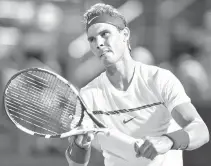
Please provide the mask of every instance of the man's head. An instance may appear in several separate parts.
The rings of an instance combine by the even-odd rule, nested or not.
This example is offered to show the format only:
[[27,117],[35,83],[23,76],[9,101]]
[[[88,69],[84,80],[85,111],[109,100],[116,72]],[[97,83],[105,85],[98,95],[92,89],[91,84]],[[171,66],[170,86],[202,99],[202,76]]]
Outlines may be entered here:
[[84,21],[85,21],[88,38],[88,40],[90,44],[92,52],[101,59],[102,59],[104,63],[114,63],[120,59],[121,57],[125,52],[126,51],[130,50],[129,43],[130,32],[127,26],[126,21],[123,15],[120,14],[116,9],[109,5],[99,3],[91,7],[84,15]]
[[86,30],[88,30],[88,29],[93,23],[98,22],[105,23],[109,23],[115,26],[120,30],[125,29],[123,28],[128,26],[127,25],[126,21],[124,17],[121,13],[119,13],[117,9],[110,5],[99,3],[94,5],[84,14],[84,21],[86,25]]

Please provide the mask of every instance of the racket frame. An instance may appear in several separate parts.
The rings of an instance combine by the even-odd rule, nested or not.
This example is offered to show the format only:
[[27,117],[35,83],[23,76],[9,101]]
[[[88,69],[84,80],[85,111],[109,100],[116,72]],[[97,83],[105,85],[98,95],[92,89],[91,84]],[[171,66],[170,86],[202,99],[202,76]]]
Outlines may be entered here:
[[[68,137],[73,135],[84,134],[88,132],[88,131],[99,132],[107,132],[108,130],[104,124],[98,120],[97,119],[94,114],[93,114],[87,109],[86,105],[83,100],[80,96],[79,91],[75,88],[73,84],[72,84],[64,78],[58,74],[52,71],[49,71],[48,69],[33,67],[35,68],[30,68],[24,69],[19,71],[10,78],[6,85],[4,89],[3,96],[3,102],[6,113],[9,118],[17,128],[23,131],[28,134],[46,138],[63,138]],[[21,125],[12,118],[6,105],[6,101],[7,91],[9,86],[14,79],[18,76],[23,73],[27,73],[29,71],[41,71],[46,72],[57,77],[60,80],[70,87],[76,95],[81,103],[82,109],[81,116],[79,121],[75,128],[67,132],[61,134],[55,135],[38,133],[30,130],[25,127]],[[99,128],[85,129],[80,129],[78,128],[81,124],[83,120],[84,114],[85,111],[92,120]]]

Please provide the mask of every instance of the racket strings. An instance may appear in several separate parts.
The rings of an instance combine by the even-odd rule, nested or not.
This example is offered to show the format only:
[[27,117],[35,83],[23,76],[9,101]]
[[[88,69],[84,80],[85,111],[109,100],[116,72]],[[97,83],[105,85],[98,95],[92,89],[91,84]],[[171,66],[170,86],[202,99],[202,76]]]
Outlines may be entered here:
[[[47,111],[51,111],[51,115],[55,115],[50,118],[62,117],[61,118],[59,121],[61,121],[64,127],[69,127],[70,121],[70,120],[68,117],[69,114],[74,114],[73,110],[75,110],[76,97],[67,85],[64,84],[61,80],[57,79],[53,76],[51,76],[47,75],[48,79],[49,82],[53,84],[50,85],[50,95],[44,96],[44,101],[54,101],[54,102],[56,101],[60,103],[60,107],[62,105],[65,110],[63,111],[59,111],[63,114],[53,114],[53,112],[59,112],[58,110],[53,110],[57,108],[56,106],[51,107],[54,109]],[[45,94],[49,94],[49,93],[45,93]],[[63,98],[61,97],[64,96]],[[53,104],[52,102],[51,104]],[[55,94],[57,95],[54,95]],[[52,99],[53,97],[53,100]]]
[[[47,73],[39,72],[31,72],[24,74],[20,75],[18,79],[14,80],[14,81],[8,89],[7,101],[10,108],[9,107],[10,114],[16,118],[19,118],[19,123],[24,123],[23,126],[28,124],[33,125],[29,127],[36,128],[37,132],[44,132],[48,134],[56,133],[58,134],[67,131],[75,126],[78,122],[81,116],[81,112],[77,105],[77,96],[72,92],[68,86],[54,76]],[[77,113],[75,112],[77,109]],[[68,118],[73,117],[75,118]]]
[[[22,118],[14,115],[10,115],[15,119],[16,117],[16,119],[21,120],[26,123],[33,125],[39,128],[43,129],[43,131],[47,131],[49,134],[58,134],[52,130],[45,128],[39,125],[37,125],[37,124]],[[51,133],[49,133],[49,132],[50,132]]]
[[[25,88],[21,87],[22,82],[23,83],[25,84],[25,81],[24,83],[22,79],[20,76],[20,81],[17,80],[17,84],[18,86],[16,87],[21,88],[19,89],[15,88],[15,85],[14,87],[12,83],[11,86],[11,91],[13,91],[14,92],[10,94],[12,98],[16,100],[13,100],[14,106],[16,106],[21,103],[24,104],[25,107],[21,107],[24,108],[22,109],[29,112],[26,114],[32,113],[31,115],[33,116],[33,112],[34,113],[39,113],[41,117],[42,115],[44,118],[46,114],[50,114],[48,112],[43,109],[43,111],[39,111],[42,107],[43,106],[38,103],[40,103],[39,98],[37,94],[42,95],[42,93],[39,93],[39,92],[32,89],[28,89],[26,90]],[[33,98],[33,104],[28,102],[30,100],[32,100]],[[20,94],[21,94],[19,90],[21,89],[21,93],[22,92],[23,92],[21,96]],[[11,105],[12,108],[12,103],[7,103],[10,105]],[[40,109],[37,109],[38,106],[40,106]],[[27,98],[24,97],[27,95]],[[45,113],[45,114],[43,113],[44,111]],[[30,96],[29,94],[30,92]],[[48,117],[47,115],[46,117]],[[46,120],[48,120],[47,118]]]
[[[36,107],[35,109],[25,106],[26,107],[21,107],[21,109],[17,109],[17,104],[15,100],[13,102],[7,101],[8,106],[10,107],[9,110],[11,114],[11,116],[13,116],[20,119],[21,120],[25,120],[25,122],[34,121],[33,124],[38,127],[43,128],[40,124],[42,124],[43,125],[48,124],[49,120],[49,117],[44,114],[40,111],[37,111]],[[56,126],[56,124],[52,124],[50,125],[47,126],[53,129],[54,125]],[[17,99],[16,98],[17,102],[21,102],[21,100]],[[22,102],[22,104],[27,104],[26,102]],[[67,129],[65,128],[61,127],[65,130]],[[38,123],[40,123],[39,124],[35,124]],[[37,113],[39,114],[36,114]],[[24,116],[24,119],[23,118]]]

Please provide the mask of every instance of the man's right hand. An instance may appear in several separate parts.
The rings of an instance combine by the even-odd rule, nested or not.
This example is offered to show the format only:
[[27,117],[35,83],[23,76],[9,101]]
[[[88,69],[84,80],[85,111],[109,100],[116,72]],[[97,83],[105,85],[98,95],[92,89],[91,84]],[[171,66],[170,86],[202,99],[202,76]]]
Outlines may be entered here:
[[81,148],[86,149],[90,148],[91,147],[91,143],[94,138],[94,133],[92,132],[87,132],[86,134],[80,135],[76,135],[68,138],[68,139],[70,143],[74,143]]
[[69,162],[69,165],[72,165],[70,164],[71,162],[73,166],[74,164],[72,163],[83,164],[88,163],[91,153],[91,143],[94,138],[94,133],[88,132],[85,134],[81,135],[77,135],[69,137],[68,140],[70,144],[67,149],[65,154],[66,154],[67,161]]

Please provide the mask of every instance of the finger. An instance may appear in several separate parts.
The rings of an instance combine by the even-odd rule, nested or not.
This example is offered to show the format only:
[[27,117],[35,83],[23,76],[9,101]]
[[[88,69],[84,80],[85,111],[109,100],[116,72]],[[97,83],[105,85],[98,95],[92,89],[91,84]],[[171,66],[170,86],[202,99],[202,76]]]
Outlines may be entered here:
[[93,132],[89,132],[88,134],[87,132],[87,142],[91,142],[94,138],[95,134]]
[[142,140],[137,140],[134,144],[134,150],[139,156],[140,151],[140,147],[143,145],[144,141]]
[[150,157],[152,153],[152,149],[150,145],[149,146],[145,148],[144,153],[143,152],[142,157],[146,157],[144,158],[150,159]]
[[69,137],[68,138],[68,142],[71,143],[73,142],[76,137],[75,136],[71,136]]
[[140,147],[138,152],[136,156],[137,157],[142,157],[140,156],[145,157],[145,151],[149,148],[150,144],[151,143],[147,140],[145,140],[145,141],[141,147]]
[[155,158],[158,154],[159,153],[155,152],[154,153],[153,152],[149,158],[152,160],[156,159]]
[[82,144],[83,148],[88,149],[91,145],[91,140],[92,142],[91,134],[90,136],[87,132],[86,136],[85,134],[82,141]]
[[83,144],[90,143],[94,138],[94,133],[90,132],[88,133],[86,133],[83,138],[82,142]]
[[138,139],[140,140],[136,140],[134,144],[134,149],[136,153],[139,153],[139,148],[143,145],[144,141],[143,139]]
[[144,154],[142,156],[148,159],[153,160],[157,155],[156,149],[154,148],[153,144],[150,144],[145,150]]
[[137,157],[141,157],[141,153],[143,152],[143,148],[147,147],[146,146],[146,142],[144,140],[144,143],[140,146],[139,142],[136,142],[135,146],[136,156]]
[[84,135],[78,135],[76,136],[75,137],[75,142],[77,145],[82,146],[84,137]]
[[146,137],[146,139],[149,144],[148,148],[146,149],[145,150],[145,154],[144,155],[146,156],[143,156],[149,159],[152,160],[157,156],[157,151],[154,146],[152,142],[151,141],[152,137]]
[[136,153],[139,153],[139,148],[142,146],[139,146],[139,142],[137,140],[134,144],[134,149]]

